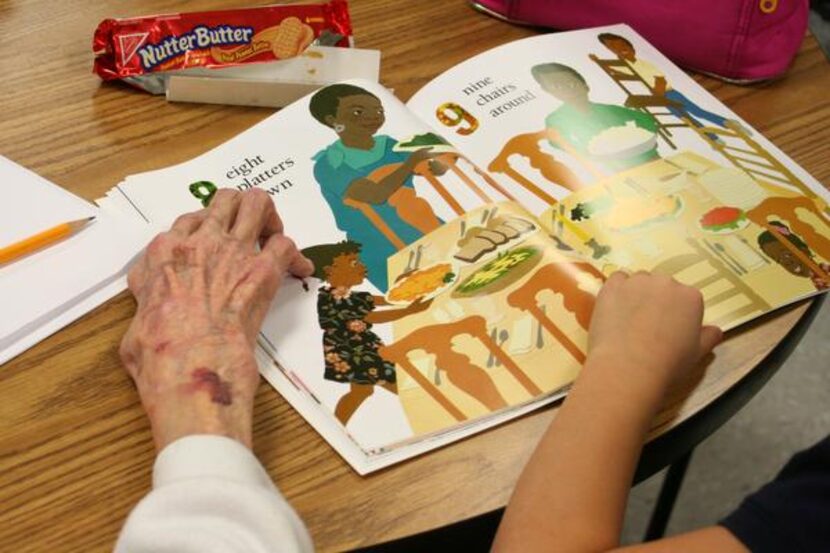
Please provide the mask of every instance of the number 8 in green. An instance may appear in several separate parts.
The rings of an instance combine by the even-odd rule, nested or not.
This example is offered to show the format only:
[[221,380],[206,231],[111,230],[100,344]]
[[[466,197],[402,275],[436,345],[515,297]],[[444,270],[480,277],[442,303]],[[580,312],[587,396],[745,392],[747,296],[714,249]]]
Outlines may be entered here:
[[203,207],[207,208],[217,190],[216,186],[210,181],[198,181],[190,184],[189,189],[190,193],[197,199],[201,201]]

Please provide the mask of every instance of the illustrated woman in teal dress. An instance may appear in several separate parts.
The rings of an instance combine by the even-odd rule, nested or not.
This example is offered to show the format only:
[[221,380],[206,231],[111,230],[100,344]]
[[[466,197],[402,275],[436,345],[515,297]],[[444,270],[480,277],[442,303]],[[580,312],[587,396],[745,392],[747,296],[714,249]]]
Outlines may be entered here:
[[394,151],[397,140],[387,135],[376,134],[385,122],[384,110],[379,98],[366,90],[352,85],[338,84],[321,89],[311,98],[309,108],[313,117],[337,133],[338,139],[314,156],[314,175],[341,231],[345,232],[348,239],[361,244],[360,259],[367,269],[369,281],[383,293],[388,289],[386,261],[393,253],[443,224],[426,201],[416,195],[412,179],[416,167],[434,156],[427,147],[410,153]]

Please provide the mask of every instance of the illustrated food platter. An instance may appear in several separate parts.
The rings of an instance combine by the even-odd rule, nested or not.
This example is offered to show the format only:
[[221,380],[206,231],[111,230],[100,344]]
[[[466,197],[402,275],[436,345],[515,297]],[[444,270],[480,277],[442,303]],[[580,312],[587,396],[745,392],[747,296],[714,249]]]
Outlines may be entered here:
[[387,302],[394,305],[408,305],[417,300],[426,301],[435,297],[443,292],[453,285],[457,279],[458,272],[451,263],[445,262],[418,269],[401,275],[385,296]]
[[430,153],[453,153],[457,151],[454,147],[441,137],[435,133],[427,132],[427,133],[416,135],[404,141],[399,142],[393,147],[393,151],[400,152],[414,152],[426,148],[430,148]]
[[531,271],[542,259],[542,250],[536,246],[524,245],[503,252],[495,258],[476,270],[457,285],[452,292],[453,297],[467,297],[494,293],[503,289],[516,282]]
[[704,232],[717,235],[734,233],[744,228],[749,224],[749,220],[746,216],[744,211],[736,207],[720,206],[710,210],[706,213],[698,220],[698,224]]
[[[543,256],[540,247],[527,245],[526,238],[538,228],[535,223],[510,214],[495,216],[496,207],[484,211],[481,217],[476,217],[476,224],[469,218],[461,221],[461,236],[456,243],[452,259],[433,264],[422,268],[418,268],[421,246],[417,246],[414,266],[412,270],[412,252],[406,269],[396,279],[384,297],[391,305],[409,305],[416,301],[428,301],[451,289],[452,297],[467,297],[499,291],[517,281],[535,267]],[[464,267],[471,272],[460,282],[460,275]]]
[[576,222],[596,218],[601,218],[603,222],[603,227],[616,232],[623,232],[638,231],[653,224],[665,222],[678,217],[684,207],[684,203],[680,195],[668,195],[656,197],[614,197],[606,195],[592,201],[579,203],[571,212],[570,219]]
[[633,122],[629,122],[625,125],[613,127],[604,130],[590,140],[587,147],[589,153],[594,157],[609,161],[627,159],[643,154],[655,148],[657,139],[656,134],[636,126]]
[[499,249],[516,243],[526,235],[536,230],[536,225],[529,221],[517,217],[505,216],[493,216],[479,225],[473,225],[465,228],[462,236],[457,243],[458,249],[454,255],[454,259],[466,263],[474,263]]

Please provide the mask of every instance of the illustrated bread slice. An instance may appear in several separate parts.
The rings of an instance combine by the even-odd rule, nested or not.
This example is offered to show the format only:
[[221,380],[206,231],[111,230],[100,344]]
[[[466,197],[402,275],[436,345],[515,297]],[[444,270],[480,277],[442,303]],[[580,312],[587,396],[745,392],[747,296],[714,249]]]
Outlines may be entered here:
[[502,220],[498,220],[496,225],[492,226],[490,229],[501,234],[505,236],[508,240],[512,240],[520,236],[521,233],[516,229],[512,227],[507,224]]
[[487,253],[496,249],[496,245],[488,240],[482,238],[476,237],[463,246],[454,256],[457,259],[466,262],[473,262],[477,260]]
[[496,249],[497,244],[481,235],[484,230],[480,227],[475,227],[467,231],[465,235],[458,243],[459,249],[454,256],[457,259],[467,262],[473,262],[477,260],[485,254]]
[[505,244],[508,240],[507,236],[497,231],[489,229],[481,229],[476,236],[487,239],[497,245]]
[[528,221],[522,219],[511,217],[506,217],[504,223],[515,229],[522,234],[536,229],[534,224]]

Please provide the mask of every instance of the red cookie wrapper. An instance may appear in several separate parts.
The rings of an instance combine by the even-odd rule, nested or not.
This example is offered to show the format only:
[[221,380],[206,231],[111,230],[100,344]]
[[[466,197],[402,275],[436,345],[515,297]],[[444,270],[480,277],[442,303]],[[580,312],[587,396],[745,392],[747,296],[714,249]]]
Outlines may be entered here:
[[122,79],[143,88],[142,76],[197,67],[218,68],[255,62],[267,62],[290,58],[302,53],[311,43],[327,46],[350,47],[352,31],[346,0],[330,0],[325,2],[279,5],[254,8],[161,15],[126,19],[107,19],[100,23],[93,37],[94,71],[104,80]]

